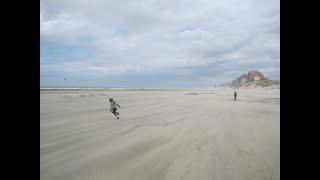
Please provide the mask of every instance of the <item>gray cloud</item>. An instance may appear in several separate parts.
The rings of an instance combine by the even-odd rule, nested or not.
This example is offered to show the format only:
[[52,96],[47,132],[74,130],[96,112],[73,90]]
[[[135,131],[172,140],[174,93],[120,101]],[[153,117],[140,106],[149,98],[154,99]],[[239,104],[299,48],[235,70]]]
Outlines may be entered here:
[[[189,81],[191,77],[199,81],[198,85],[211,85],[217,82],[226,81],[248,70],[255,69],[260,70],[271,77],[279,78],[280,55],[280,35],[279,0],[248,0],[240,1],[232,0],[218,1],[202,0],[196,1],[186,0],[166,1],[162,0],[140,1],[127,0],[122,1],[88,0],[42,0],[40,16],[41,58],[41,69],[42,83],[50,83],[54,76],[58,79],[63,75],[68,75],[79,81],[84,77],[95,79],[105,83],[111,82],[110,77],[126,78],[131,77],[140,78],[145,75],[153,76],[158,82],[173,81]],[[87,56],[81,57],[70,55],[70,50],[79,49],[86,51]],[[48,44],[56,44],[61,47],[51,47],[65,50],[50,50],[52,58],[45,49],[49,47]],[[148,86],[150,79],[146,79],[144,86]]]

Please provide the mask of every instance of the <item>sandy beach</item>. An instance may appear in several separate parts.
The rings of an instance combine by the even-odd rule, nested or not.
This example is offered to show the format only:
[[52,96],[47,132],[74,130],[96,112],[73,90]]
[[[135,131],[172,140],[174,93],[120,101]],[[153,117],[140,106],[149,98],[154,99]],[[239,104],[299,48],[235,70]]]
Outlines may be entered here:
[[[216,89],[170,91],[150,90],[92,90],[48,91],[40,90],[40,172],[41,180],[204,180],[255,180],[280,179],[280,89],[276,87],[267,87],[269,88],[238,89],[238,100],[233,102],[233,88],[214,88]],[[109,111],[108,97],[113,97],[120,106],[120,118],[118,121]]]

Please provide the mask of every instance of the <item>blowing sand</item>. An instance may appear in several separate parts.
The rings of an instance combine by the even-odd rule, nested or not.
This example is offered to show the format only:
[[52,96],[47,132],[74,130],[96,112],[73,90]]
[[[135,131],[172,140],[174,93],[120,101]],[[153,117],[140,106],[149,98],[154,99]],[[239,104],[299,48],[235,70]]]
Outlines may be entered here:
[[[280,90],[271,88],[243,89],[238,90],[238,100],[233,102],[233,89],[216,89],[197,91],[47,91],[40,91],[40,104],[41,108],[40,121],[40,170],[41,180],[181,180],[253,180],[280,179]],[[121,106],[120,111],[120,118],[118,121],[109,111],[109,105],[107,101],[109,97],[113,97]]]

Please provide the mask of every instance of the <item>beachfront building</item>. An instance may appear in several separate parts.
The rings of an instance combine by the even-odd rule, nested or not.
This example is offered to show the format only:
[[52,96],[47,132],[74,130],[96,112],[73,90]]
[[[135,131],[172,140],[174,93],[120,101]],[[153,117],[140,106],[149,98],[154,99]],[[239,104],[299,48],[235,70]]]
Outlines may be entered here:
[[248,74],[242,74],[242,75],[234,80],[233,80],[231,84],[233,84],[230,86],[234,87],[238,87],[241,86],[246,83],[248,82]]
[[243,74],[238,78],[240,82],[241,83],[246,83],[248,80],[248,74]]
[[253,82],[259,80],[263,80],[264,78],[263,74],[261,72],[257,71],[252,71],[248,72],[248,82]]
[[231,86],[234,87],[238,87],[242,86],[246,84],[253,84],[257,81],[262,80],[266,79],[265,78],[261,72],[257,71],[250,71],[246,74],[243,74],[231,82]]
[[234,87],[238,87],[238,83],[236,78],[235,80],[232,81],[231,86]]

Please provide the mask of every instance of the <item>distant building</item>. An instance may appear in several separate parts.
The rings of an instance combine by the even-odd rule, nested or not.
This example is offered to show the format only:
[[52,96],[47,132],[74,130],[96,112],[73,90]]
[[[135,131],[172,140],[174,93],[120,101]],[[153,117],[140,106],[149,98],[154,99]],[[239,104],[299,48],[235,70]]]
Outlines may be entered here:
[[232,87],[238,87],[240,84],[238,77],[237,79],[233,80],[231,84]]
[[266,79],[265,78],[261,72],[257,71],[249,71],[246,75],[245,73],[238,77],[230,83],[225,83],[222,85],[228,85],[232,87],[239,87],[241,86],[250,83],[248,84],[255,83],[257,81],[262,80]]
[[228,83],[224,83],[220,84],[220,87],[228,87],[232,86],[232,82],[226,82]]
[[248,74],[242,74],[239,78],[240,83],[246,83],[248,80]]
[[252,71],[248,72],[248,82],[250,82],[258,80],[263,80],[264,78],[263,74],[261,72],[257,71]]

